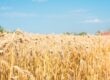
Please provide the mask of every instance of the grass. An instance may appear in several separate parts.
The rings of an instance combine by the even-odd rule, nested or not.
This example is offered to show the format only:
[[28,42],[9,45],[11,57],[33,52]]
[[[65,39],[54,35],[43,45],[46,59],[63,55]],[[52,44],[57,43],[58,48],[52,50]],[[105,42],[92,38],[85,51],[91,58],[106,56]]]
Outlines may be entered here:
[[85,36],[63,35],[61,34],[57,35],[53,34],[44,35],[38,34],[34,34],[17,31],[13,33],[1,33],[0,36],[0,80],[110,80],[110,36],[97,36],[93,35]]

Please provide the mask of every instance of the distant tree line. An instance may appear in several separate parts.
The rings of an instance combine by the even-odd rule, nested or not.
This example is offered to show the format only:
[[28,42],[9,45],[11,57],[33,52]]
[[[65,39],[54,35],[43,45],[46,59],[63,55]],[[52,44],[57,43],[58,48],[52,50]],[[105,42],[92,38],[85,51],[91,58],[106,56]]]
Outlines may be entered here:
[[[83,36],[84,35],[88,35],[88,33],[84,32],[77,33],[71,32],[65,32],[62,34],[69,35],[79,35]],[[99,35],[103,32],[102,31],[98,30],[95,34],[95,35]],[[110,32],[110,28],[105,31],[104,32]]]
[[84,35],[87,35],[87,33],[85,32],[76,33],[70,32],[65,32],[62,34],[69,35],[82,35],[80,36]]
[[[82,35],[87,35],[89,33],[83,32],[78,33],[70,32],[65,32],[62,34],[67,35],[79,35],[84,36]],[[6,32],[10,32],[8,31],[7,31],[4,27],[0,25],[0,31],[1,33]],[[96,35],[100,35],[101,31],[98,31],[94,34]],[[104,32],[110,32],[110,27],[109,29]],[[12,32],[14,32],[13,30]]]

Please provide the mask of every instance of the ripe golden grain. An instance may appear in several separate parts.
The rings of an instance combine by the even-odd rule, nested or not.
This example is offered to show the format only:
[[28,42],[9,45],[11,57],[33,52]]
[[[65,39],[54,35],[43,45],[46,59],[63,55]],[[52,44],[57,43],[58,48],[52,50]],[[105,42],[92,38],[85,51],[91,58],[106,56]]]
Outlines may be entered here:
[[53,34],[44,35],[40,34],[36,34],[26,33],[21,31],[17,31],[13,33],[6,33],[0,34],[0,80],[110,80],[110,36],[97,36],[93,35],[85,36],[63,35],[61,34],[57,35]]

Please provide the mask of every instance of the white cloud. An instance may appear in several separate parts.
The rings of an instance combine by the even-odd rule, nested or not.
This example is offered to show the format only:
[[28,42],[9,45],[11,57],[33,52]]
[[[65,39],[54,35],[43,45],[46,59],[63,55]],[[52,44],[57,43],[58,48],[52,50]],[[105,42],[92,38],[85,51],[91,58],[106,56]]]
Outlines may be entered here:
[[92,19],[88,19],[83,21],[83,23],[95,23],[96,24],[104,22],[100,19],[96,18]]
[[4,13],[0,13],[0,16],[9,17],[36,17],[38,15],[34,13],[29,13],[17,12],[6,12]]
[[32,0],[33,2],[37,2],[42,3],[43,2],[47,2],[49,0]]

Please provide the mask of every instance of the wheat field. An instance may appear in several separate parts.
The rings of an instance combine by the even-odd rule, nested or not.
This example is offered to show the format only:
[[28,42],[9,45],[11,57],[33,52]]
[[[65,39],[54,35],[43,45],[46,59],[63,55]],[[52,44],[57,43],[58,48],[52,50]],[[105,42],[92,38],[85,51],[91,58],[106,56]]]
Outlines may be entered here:
[[57,34],[44,34],[46,35],[40,34],[35,34],[18,31],[11,33],[0,33],[0,80],[110,80],[110,36],[98,36],[94,35],[80,36]]

